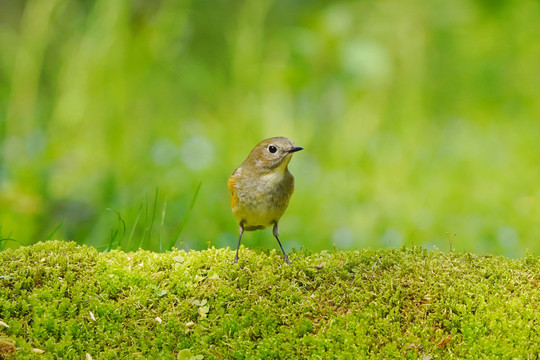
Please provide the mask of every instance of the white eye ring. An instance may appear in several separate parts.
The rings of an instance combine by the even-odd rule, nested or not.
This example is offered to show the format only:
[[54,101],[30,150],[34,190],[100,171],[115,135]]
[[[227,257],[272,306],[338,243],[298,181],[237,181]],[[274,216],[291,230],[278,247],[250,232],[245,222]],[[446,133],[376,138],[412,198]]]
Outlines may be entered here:
[[277,148],[273,145],[269,145],[268,150],[271,153],[275,153],[277,150]]

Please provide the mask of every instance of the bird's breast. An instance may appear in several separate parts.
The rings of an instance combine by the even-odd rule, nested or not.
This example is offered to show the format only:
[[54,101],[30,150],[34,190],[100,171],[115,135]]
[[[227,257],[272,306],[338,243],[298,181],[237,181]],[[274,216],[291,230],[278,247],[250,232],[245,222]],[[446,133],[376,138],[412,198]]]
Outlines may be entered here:
[[288,205],[289,199],[293,191],[294,183],[292,175],[288,171],[284,173],[280,172],[274,172],[252,177],[246,176],[246,172],[240,172],[243,176],[236,177],[232,183],[232,191],[233,196],[232,209],[235,216],[239,222],[242,221],[251,226],[261,226],[265,227],[277,222],[284,212]]

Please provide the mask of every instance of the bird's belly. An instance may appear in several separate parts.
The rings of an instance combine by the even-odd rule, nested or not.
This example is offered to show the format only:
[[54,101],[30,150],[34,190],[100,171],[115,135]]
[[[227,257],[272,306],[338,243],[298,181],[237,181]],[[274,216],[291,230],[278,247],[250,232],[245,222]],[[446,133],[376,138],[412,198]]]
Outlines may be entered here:
[[283,214],[288,204],[288,197],[277,196],[271,192],[255,196],[258,194],[244,194],[244,196],[239,196],[237,205],[232,207],[233,213],[238,222],[243,223],[245,230],[253,230],[265,228],[277,222]]
[[239,222],[242,222],[245,229],[250,230],[262,229],[274,224],[278,221],[283,214],[284,209],[272,209],[257,207],[259,208],[244,208],[239,209],[235,214]]

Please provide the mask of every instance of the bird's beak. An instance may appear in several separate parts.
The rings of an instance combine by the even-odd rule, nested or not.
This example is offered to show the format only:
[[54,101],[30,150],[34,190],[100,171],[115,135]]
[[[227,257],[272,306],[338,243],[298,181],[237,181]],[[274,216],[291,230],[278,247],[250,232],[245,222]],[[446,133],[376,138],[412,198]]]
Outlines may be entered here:
[[304,149],[302,147],[298,147],[296,146],[291,148],[287,151],[287,152],[291,153],[296,152]]

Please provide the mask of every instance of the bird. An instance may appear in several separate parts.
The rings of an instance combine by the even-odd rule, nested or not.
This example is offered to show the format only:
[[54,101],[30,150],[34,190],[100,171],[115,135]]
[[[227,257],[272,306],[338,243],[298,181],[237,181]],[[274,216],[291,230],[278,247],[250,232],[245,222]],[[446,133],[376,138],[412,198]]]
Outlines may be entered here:
[[234,171],[228,180],[228,184],[231,194],[231,210],[239,225],[239,232],[238,243],[234,263],[238,262],[239,249],[244,231],[253,231],[273,226],[273,233],[283,253],[283,259],[289,266],[291,263],[279,239],[279,232],[278,223],[286,209],[294,189],[294,177],[287,168],[293,153],[304,149],[294,145],[292,141],[285,137],[273,137],[261,141],[255,146],[247,157]]

